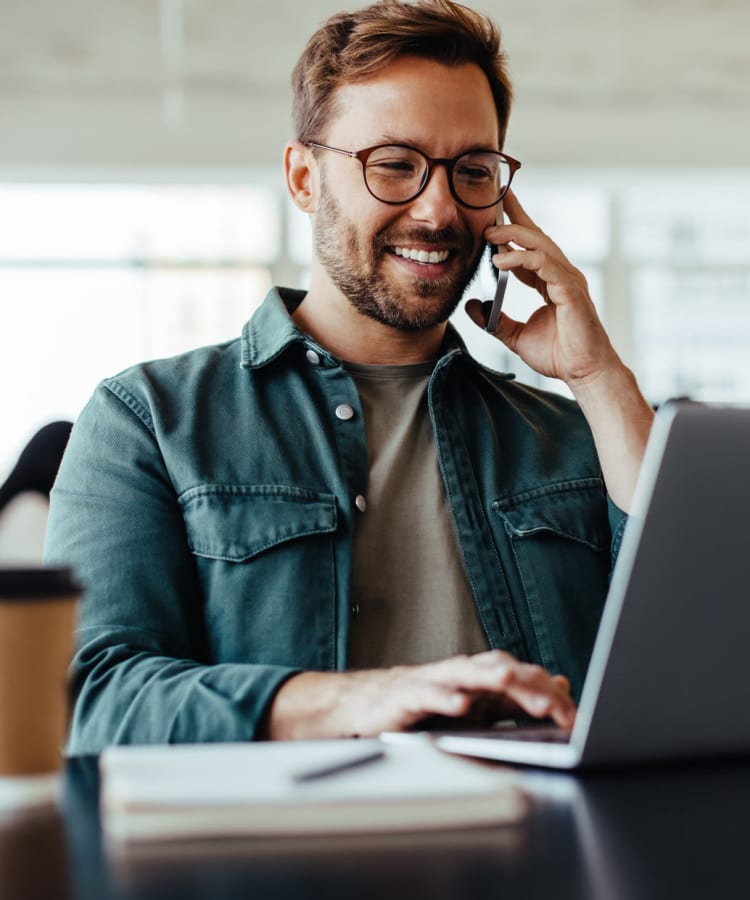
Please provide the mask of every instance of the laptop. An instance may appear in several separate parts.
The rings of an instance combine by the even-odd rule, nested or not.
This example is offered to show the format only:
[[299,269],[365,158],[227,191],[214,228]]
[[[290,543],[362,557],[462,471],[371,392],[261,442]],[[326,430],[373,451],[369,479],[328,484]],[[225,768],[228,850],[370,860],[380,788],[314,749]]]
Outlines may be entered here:
[[483,732],[443,732],[432,737],[444,751],[523,764],[568,769],[750,752],[750,407],[688,403],[668,403],[657,412],[583,688],[576,721],[570,733],[549,726],[518,730],[501,728]]

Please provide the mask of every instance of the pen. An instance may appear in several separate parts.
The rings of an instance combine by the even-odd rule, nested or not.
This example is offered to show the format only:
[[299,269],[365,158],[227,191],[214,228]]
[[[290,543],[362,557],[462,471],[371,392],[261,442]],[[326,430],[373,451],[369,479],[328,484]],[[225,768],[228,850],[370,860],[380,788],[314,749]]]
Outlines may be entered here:
[[295,782],[305,782],[327,777],[349,769],[370,763],[385,757],[385,752],[381,749],[377,749],[346,758],[318,766],[293,774],[291,779]]

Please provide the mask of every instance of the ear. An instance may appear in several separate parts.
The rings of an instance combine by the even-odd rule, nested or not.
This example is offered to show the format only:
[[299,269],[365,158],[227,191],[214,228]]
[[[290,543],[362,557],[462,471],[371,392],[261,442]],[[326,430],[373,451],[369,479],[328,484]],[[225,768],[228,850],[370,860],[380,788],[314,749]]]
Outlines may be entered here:
[[317,162],[314,157],[311,150],[299,141],[295,140],[288,143],[285,148],[284,159],[284,164],[287,187],[294,203],[300,210],[306,213],[315,213],[317,204],[319,179]]

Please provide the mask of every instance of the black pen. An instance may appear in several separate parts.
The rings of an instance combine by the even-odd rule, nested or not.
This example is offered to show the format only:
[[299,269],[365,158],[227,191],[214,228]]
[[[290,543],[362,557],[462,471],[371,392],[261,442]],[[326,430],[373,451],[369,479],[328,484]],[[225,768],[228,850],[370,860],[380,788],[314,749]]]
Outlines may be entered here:
[[321,765],[293,774],[291,779],[295,782],[305,782],[322,778],[356,767],[376,761],[385,757],[385,751],[381,749],[376,749],[343,759]]

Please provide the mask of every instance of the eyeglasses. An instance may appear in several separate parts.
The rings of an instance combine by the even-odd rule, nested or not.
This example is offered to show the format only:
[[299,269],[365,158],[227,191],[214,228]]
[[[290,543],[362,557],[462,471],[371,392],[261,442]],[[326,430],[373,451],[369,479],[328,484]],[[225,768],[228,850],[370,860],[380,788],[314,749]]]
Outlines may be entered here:
[[355,152],[309,141],[307,146],[336,152],[358,160],[361,164],[366,187],[370,194],[379,201],[395,205],[411,202],[427,187],[434,165],[445,165],[451,194],[460,204],[473,209],[484,209],[496,205],[507,192],[514,174],[521,166],[520,162],[500,152],[485,150],[468,151],[454,158],[432,158],[416,148],[407,145],[391,144],[378,145]]

